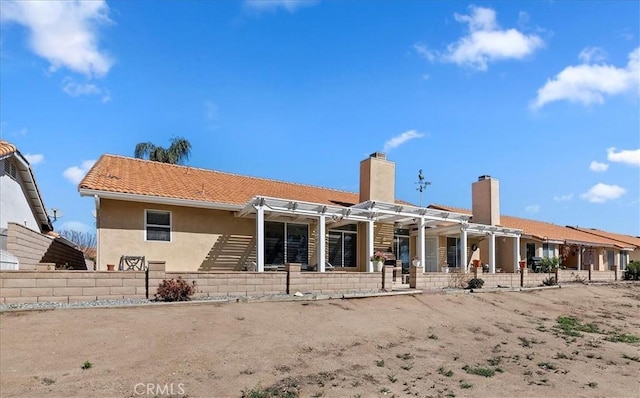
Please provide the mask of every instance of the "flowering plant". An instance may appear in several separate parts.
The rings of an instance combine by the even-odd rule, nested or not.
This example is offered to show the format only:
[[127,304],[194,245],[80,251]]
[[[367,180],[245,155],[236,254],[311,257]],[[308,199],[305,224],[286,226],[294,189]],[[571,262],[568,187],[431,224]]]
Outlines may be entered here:
[[386,259],[386,258],[383,252],[379,251],[377,252],[375,252],[370,258],[371,261],[385,261]]

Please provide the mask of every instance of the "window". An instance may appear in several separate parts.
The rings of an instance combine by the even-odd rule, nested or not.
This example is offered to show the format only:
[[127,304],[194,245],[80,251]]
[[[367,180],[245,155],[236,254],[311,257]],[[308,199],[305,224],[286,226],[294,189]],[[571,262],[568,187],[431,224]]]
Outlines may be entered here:
[[615,264],[615,252],[612,250],[607,250],[607,263],[610,270],[614,268],[613,267]]
[[167,211],[146,210],[145,215],[146,241],[171,241],[171,213]]
[[357,239],[357,225],[348,225],[341,228],[329,230],[329,249],[328,260],[331,265],[335,267],[356,267]]
[[280,265],[287,263],[295,263],[308,264],[308,225],[304,224],[283,223],[275,222],[265,222],[265,264]]
[[408,270],[410,265],[409,237],[410,233],[409,229],[400,229],[396,228],[394,231],[394,237],[393,252],[397,260],[402,260],[402,269]]
[[546,258],[551,258],[555,257],[555,244],[545,243],[543,243],[543,257]]
[[526,258],[528,262],[532,257],[536,257],[536,252],[535,243],[526,243]]
[[628,253],[624,251],[621,251],[620,254],[620,268],[621,270],[625,270],[628,264]]
[[459,238],[455,238],[447,237],[447,265],[450,267],[460,267],[460,245]]

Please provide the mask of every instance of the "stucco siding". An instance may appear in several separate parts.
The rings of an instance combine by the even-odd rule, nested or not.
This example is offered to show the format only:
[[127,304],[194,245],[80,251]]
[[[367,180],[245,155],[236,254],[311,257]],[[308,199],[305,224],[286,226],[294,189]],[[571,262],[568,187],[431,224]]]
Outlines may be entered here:
[[20,177],[19,172],[16,179],[9,176],[4,173],[4,162],[7,160],[0,160],[0,228],[7,228],[9,222],[15,222],[33,230],[39,232],[40,228],[22,188],[20,181]]
[[[255,259],[255,220],[235,217],[232,211],[226,211],[184,207],[109,200],[103,199],[100,204],[99,227],[98,270],[106,270],[106,264],[118,264],[121,256],[145,256],[146,260],[165,261],[168,271],[198,271],[240,269]],[[171,242],[145,241],[145,210],[171,211]]]

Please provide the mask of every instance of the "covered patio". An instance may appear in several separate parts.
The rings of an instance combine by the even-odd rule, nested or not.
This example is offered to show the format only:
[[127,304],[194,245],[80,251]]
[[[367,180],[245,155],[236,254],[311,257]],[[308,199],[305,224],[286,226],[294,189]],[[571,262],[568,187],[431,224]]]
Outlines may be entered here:
[[[261,196],[256,196],[245,204],[241,211],[236,212],[236,217],[251,217],[256,219],[256,271],[261,272],[271,265],[265,260],[265,222],[270,221],[295,220],[307,223],[312,222],[316,224],[315,237],[327,237],[327,228],[339,228],[351,224],[356,224],[359,231],[364,231],[364,242],[366,257],[359,256],[358,263],[365,264],[365,272],[373,272],[373,265],[369,258],[374,252],[374,228],[376,224],[407,227],[418,230],[419,242],[425,242],[427,227],[437,228],[442,225],[452,226],[462,230],[463,225],[468,225],[469,215],[402,204],[393,204],[370,200],[347,207],[337,205],[333,206],[309,202]],[[316,271],[324,273],[327,269],[327,239],[316,239]],[[417,255],[422,261],[424,271],[425,257],[424,243],[418,243],[419,250]]]

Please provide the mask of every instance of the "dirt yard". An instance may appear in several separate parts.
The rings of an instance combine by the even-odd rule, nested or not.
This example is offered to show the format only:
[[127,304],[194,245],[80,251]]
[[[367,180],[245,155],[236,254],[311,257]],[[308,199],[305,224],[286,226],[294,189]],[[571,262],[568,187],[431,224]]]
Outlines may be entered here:
[[243,396],[358,397],[393,396],[450,397],[640,397],[640,284],[613,286],[577,286],[522,292],[455,294],[430,294],[361,299],[294,302],[159,305],[127,308],[62,309],[34,312],[7,312],[0,314],[0,389],[2,397],[239,397]]

